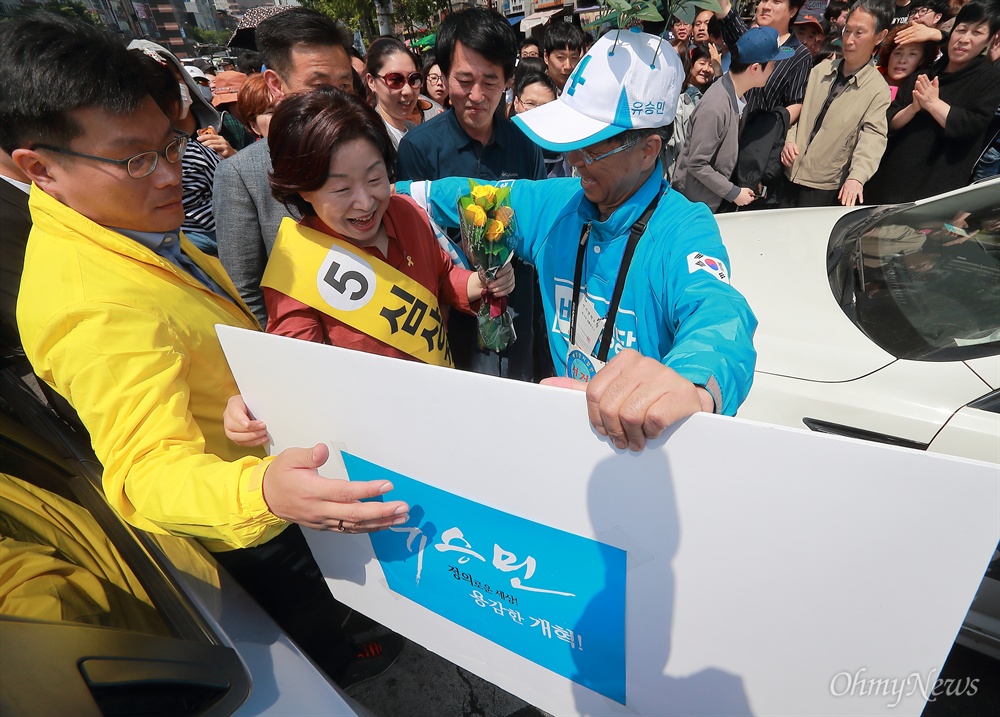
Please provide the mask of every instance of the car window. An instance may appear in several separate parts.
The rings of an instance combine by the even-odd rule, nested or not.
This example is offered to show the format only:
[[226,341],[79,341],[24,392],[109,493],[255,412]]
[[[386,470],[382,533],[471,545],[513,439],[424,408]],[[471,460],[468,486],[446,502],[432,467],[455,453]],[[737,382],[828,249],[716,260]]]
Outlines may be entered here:
[[[876,344],[897,357],[918,360],[956,360],[1000,353],[1000,205],[997,201],[998,185],[993,183],[951,197],[874,215],[844,234],[835,233],[830,246],[831,267],[831,287],[847,314]],[[853,271],[853,291],[845,291],[843,269],[848,264]]]
[[148,582],[151,574],[149,557],[103,500],[97,485],[88,478],[86,463],[73,459],[73,447],[85,439],[75,433],[73,426],[58,419],[44,404],[30,384],[14,376],[14,370],[6,367],[0,376],[0,566],[0,616],[54,623],[68,623],[122,629],[149,635],[205,639],[203,633],[164,617],[163,604],[169,591],[157,584],[155,598],[150,592]]
[[74,501],[13,475],[0,473],[0,580],[0,615],[50,622],[68,622],[130,630],[147,634],[170,636],[169,631],[137,577],[98,523],[86,509]]

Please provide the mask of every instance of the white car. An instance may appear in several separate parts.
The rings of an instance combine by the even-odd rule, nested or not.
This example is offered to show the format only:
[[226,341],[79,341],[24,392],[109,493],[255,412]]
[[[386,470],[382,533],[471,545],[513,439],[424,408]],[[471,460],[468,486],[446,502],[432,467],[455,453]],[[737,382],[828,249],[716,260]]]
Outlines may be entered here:
[[[912,204],[875,207],[796,209],[719,215],[718,221],[731,261],[732,282],[748,300],[760,323],[754,341],[758,354],[754,384],[738,416],[755,420],[975,459],[1000,464],[1000,177]],[[1000,560],[995,556],[957,641],[1000,658]]]

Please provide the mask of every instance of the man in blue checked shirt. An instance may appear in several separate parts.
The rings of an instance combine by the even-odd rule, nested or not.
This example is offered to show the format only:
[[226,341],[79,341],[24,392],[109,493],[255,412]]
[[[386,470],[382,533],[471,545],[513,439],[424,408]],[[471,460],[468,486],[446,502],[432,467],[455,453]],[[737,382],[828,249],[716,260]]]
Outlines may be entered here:
[[[669,133],[684,72],[677,53],[657,37],[636,31],[608,32],[579,63],[558,100],[515,117],[522,130],[544,149],[564,152],[581,177],[513,182],[510,198],[519,226],[518,254],[537,267],[553,358],[559,378],[547,382],[587,390],[590,419],[599,433],[608,436],[617,447],[638,450],[672,423],[701,410],[733,415],[750,389],[756,356],[751,339],[757,323],[745,300],[729,283],[728,257],[713,217],[704,205],[692,204],[663,181],[659,152]],[[395,190],[414,196],[442,226],[458,227],[457,200],[470,189],[467,179],[450,178],[429,182],[398,182]]]

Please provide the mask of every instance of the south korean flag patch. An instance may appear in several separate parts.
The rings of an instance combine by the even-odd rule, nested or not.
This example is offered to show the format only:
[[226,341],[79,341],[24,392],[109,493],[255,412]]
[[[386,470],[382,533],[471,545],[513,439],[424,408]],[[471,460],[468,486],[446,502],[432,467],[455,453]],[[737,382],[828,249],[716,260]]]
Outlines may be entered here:
[[705,271],[727,284],[730,284],[729,273],[725,264],[721,260],[696,252],[688,254],[689,273],[693,273],[699,270]]

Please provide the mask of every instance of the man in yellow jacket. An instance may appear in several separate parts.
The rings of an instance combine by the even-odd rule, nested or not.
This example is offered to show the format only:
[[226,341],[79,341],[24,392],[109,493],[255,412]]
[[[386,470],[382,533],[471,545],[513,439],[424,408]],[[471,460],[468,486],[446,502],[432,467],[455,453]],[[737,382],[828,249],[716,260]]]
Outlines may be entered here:
[[[230,443],[223,434],[222,417],[227,398],[238,393],[215,333],[215,323],[256,330],[257,324],[217,260],[200,253],[178,230],[183,220],[181,162],[188,136],[177,133],[146,92],[141,66],[115,37],[83,24],[41,14],[0,25],[0,144],[33,183],[29,203],[34,225],[28,242],[16,314],[25,352],[37,375],[69,401],[90,433],[94,449],[104,467],[103,484],[107,500],[130,523],[145,530],[198,538],[213,552],[258,546],[277,537],[290,523],[343,532],[369,532],[407,521],[408,506],[398,501],[359,502],[391,490],[389,482],[354,483],[324,479],[316,472],[329,455],[325,446],[284,451],[273,459]],[[305,548],[296,528],[297,546]]]

